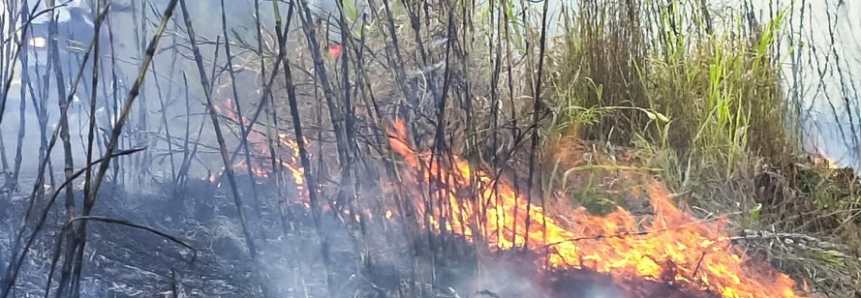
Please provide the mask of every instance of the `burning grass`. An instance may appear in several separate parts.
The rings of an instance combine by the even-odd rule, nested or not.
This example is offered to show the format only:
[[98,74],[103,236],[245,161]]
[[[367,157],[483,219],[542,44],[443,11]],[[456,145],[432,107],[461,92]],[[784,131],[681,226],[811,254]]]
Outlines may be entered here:
[[[480,239],[495,249],[506,250],[522,247],[535,251],[545,251],[543,262],[549,269],[587,269],[608,274],[619,280],[638,278],[674,284],[692,285],[718,293],[722,297],[805,297],[794,290],[794,282],[787,276],[765,266],[748,264],[740,251],[731,245],[731,237],[725,229],[726,219],[701,221],[679,210],[671,201],[671,196],[658,181],[648,182],[647,193],[653,214],[649,222],[641,222],[628,211],[620,207],[606,216],[592,216],[582,207],[571,210],[556,210],[569,219],[564,225],[543,211],[553,203],[533,201],[508,185],[492,179],[484,172],[473,169],[461,159],[434,160],[429,152],[417,152],[406,145],[406,130],[404,122],[397,122],[395,136],[391,138],[392,148],[404,157],[406,163],[413,172],[405,174],[406,179],[415,179],[411,188],[415,198],[429,197],[414,204],[432,230],[457,234],[473,240]],[[458,196],[462,189],[467,189],[476,184],[475,196]],[[426,194],[421,191],[423,185],[437,185]],[[442,200],[439,204],[424,206],[422,202]]]
[[[543,12],[541,5],[519,6],[508,1],[477,7],[443,1],[434,11],[412,3],[377,3],[368,15],[382,21],[356,26],[340,55],[324,61],[326,67],[347,72],[329,73],[335,90],[360,86],[348,93],[352,97],[353,111],[342,105],[321,104],[325,90],[299,88],[317,96],[301,107],[303,126],[312,128],[319,138],[331,138],[338,131],[324,112],[336,110],[354,118],[358,139],[369,143],[368,155],[387,152],[377,130],[398,118],[397,141],[389,143],[412,172],[391,179],[414,184],[391,194],[409,193],[412,199],[387,204],[411,205],[421,227],[442,234],[455,234],[504,250],[524,247],[545,252],[546,269],[589,269],[615,276],[636,276],[652,280],[666,280],[668,266],[674,281],[708,289],[724,297],[798,297],[808,295],[788,277],[762,265],[770,261],[802,282],[831,295],[850,295],[858,288],[843,276],[858,275],[857,259],[838,249],[822,249],[811,257],[809,249],[768,246],[734,235],[745,229],[809,235],[840,248],[856,244],[847,235],[855,231],[854,193],[841,196],[846,204],[809,203],[809,198],[834,197],[822,189],[808,188],[805,179],[819,179],[820,172],[804,169],[796,135],[784,100],[776,41],[783,32],[782,13],[765,22],[746,18],[742,10],[718,19],[695,1],[665,5],[647,1],[610,2],[584,1],[559,9],[558,34],[550,34],[538,21]],[[651,219],[644,222],[639,210],[620,208],[632,202],[628,181],[649,181]],[[332,158],[344,148],[318,141],[315,158]],[[807,221],[843,221],[838,226],[803,224]],[[303,83],[319,84],[315,75],[297,75]],[[663,187],[640,177],[645,173],[657,177]],[[806,213],[805,220],[781,220],[800,212]],[[408,207],[380,209],[409,215]],[[308,57],[296,59],[296,64],[311,68]],[[449,24],[471,24],[452,32]],[[334,176],[332,168],[321,165],[320,170]],[[689,207],[684,213],[675,206],[675,202]],[[798,266],[823,270],[802,272]],[[678,194],[669,198],[667,188]],[[316,47],[305,45],[312,54]]]
[[[224,89],[205,94],[212,122],[234,131],[235,142],[225,142],[218,131],[222,169],[201,181],[234,200],[236,211],[219,214],[230,206],[199,204],[192,213],[208,222],[239,220],[231,228],[212,228],[227,249],[250,255],[248,279],[258,283],[248,288],[290,288],[289,297],[314,297],[298,291],[313,274],[321,297],[432,297],[448,285],[436,279],[444,261],[473,265],[458,272],[479,283],[463,286],[468,291],[494,296],[494,289],[483,290],[483,278],[496,276],[492,266],[513,255],[527,255],[523,262],[513,262],[510,278],[533,279],[539,288],[551,289],[549,297],[590,294],[590,287],[622,297],[820,297],[849,297],[858,293],[858,247],[858,193],[854,174],[803,162],[782,93],[775,39],[781,33],[782,15],[762,24],[739,12],[718,22],[699,1],[583,1],[554,8],[561,19],[546,23],[551,0],[536,5],[503,0],[479,5],[453,1],[373,1],[362,18],[353,6],[341,18],[355,25],[338,37],[313,25],[301,4],[283,20],[278,2],[272,2],[278,25],[297,20],[305,26],[275,38],[259,31],[260,45],[236,41],[222,28],[226,42],[258,55],[227,61],[231,78]],[[270,249],[287,252],[290,281],[268,280],[266,257]],[[236,67],[252,73],[262,83],[259,90],[237,90]],[[300,229],[302,248],[316,252],[309,261],[280,237]],[[189,187],[187,175],[193,157],[185,154],[177,185]],[[207,77],[200,49],[192,47],[202,83]],[[234,180],[231,170],[252,180],[249,189],[238,189]],[[339,53],[323,53],[334,37],[344,43]],[[256,209],[252,216],[243,217],[243,201]],[[362,293],[351,293],[350,283],[363,284]],[[276,191],[262,192],[260,185],[275,186]],[[385,246],[409,247],[405,253]],[[462,245],[445,246],[451,238]],[[295,227],[301,216],[305,229]]]

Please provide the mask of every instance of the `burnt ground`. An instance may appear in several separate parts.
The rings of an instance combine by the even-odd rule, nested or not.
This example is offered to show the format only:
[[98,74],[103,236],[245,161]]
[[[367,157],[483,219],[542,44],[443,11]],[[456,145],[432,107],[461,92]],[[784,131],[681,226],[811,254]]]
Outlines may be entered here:
[[[476,246],[456,237],[444,236],[425,237],[435,252],[416,255],[395,220],[367,222],[352,233],[365,231],[364,242],[358,244],[333,216],[323,216],[322,224],[330,249],[331,267],[324,266],[318,235],[307,209],[299,203],[282,209],[276,207],[291,199],[291,194],[275,195],[277,191],[257,184],[260,197],[283,198],[282,202],[262,200],[261,213],[247,207],[250,230],[260,252],[257,272],[245,246],[234,203],[226,187],[199,180],[180,187],[170,183],[157,185],[156,192],[128,194],[116,185],[109,185],[103,189],[93,215],[127,220],[177,237],[196,249],[196,253],[151,232],[110,223],[94,222],[89,225],[83,277],[83,297],[539,297],[555,298],[572,297],[694,297],[709,298],[718,296],[695,289],[669,283],[639,280],[621,281],[588,270],[570,271],[540,271],[535,267],[537,256],[527,252],[490,253],[476,250]],[[42,230],[23,267],[13,297],[43,296],[52,257],[51,252],[60,227],[55,220],[64,217],[55,211],[48,217],[56,219]],[[16,228],[26,204],[20,197],[1,209],[0,268],[8,263],[11,234]],[[240,179],[242,198],[251,205],[250,179]],[[368,255],[361,258],[358,247],[367,247]],[[432,255],[434,271],[410,269],[415,268],[429,269]],[[477,262],[476,253],[482,253],[481,266]],[[267,289],[266,295],[260,291],[261,285]]]
[[[128,194],[112,185],[103,189],[93,215],[127,220],[178,237],[197,250],[195,259],[193,251],[150,232],[110,223],[94,222],[88,225],[88,241],[83,276],[84,297],[172,297],[175,288],[179,297],[260,297],[258,284],[265,283],[274,297],[327,297],[325,272],[311,219],[306,209],[300,205],[290,207],[284,220],[274,202],[266,202],[259,215],[252,207],[247,210],[251,232],[260,253],[259,262],[264,273],[252,273],[253,263],[245,246],[232,197],[225,194],[226,187],[217,188],[207,181],[191,181],[179,191],[171,184],[160,185],[158,192],[147,194]],[[19,277],[14,297],[44,294],[53,246],[61,228],[57,221],[62,215],[52,210],[49,221],[33,246]],[[332,280],[339,282],[337,287],[355,292],[360,281],[350,276],[356,275],[356,251],[349,235],[330,217],[324,217],[323,226],[327,233],[331,248],[332,262],[339,265],[332,270]],[[0,268],[8,264],[12,236],[27,205],[23,197],[17,197],[1,209],[2,228],[0,236]],[[250,202],[248,178],[243,180],[242,194]],[[77,189],[76,197],[81,198],[81,191]],[[265,194],[267,190],[261,186],[260,191]]]

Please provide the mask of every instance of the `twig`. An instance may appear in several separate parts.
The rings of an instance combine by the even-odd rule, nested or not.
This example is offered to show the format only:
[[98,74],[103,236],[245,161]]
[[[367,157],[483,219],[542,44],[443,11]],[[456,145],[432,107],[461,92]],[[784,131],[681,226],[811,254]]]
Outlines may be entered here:
[[343,119],[341,106],[336,101],[336,95],[332,89],[325,65],[324,66],[322,55],[317,41],[314,27],[311,23],[312,18],[310,10],[307,5],[307,0],[299,0],[300,16],[302,23],[302,28],[304,32],[312,59],[316,76],[320,81],[328,109],[331,122],[334,130],[339,160],[338,160],[342,168],[348,168],[352,160],[349,152],[349,148],[342,123]]
[[[168,22],[171,18],[178,0],[171,0],[168,5],[163,15],[164,15],[146,50],[146,54],[138,72],[135,82],[130,91],[119,118],[111,133],[106,152],[106,156],[112,157],[114,152],[118,147],[123,128],[131,111],[131,108],[138,96],[145,77],[154,55],[155,50],[163,34]],[[99,190],[109,167],[110,167],[112,158],[107,158],[101,164],[97,175],[90,193],[86,194],[86,199],[84,200],[83,215],[88,217],[96,201]],[[81,264],[83,256],[83,250],[86,244],[86,227],[87,221],[83,221],[78,231],[78,251],[76,263]]]
[[[542,82],[546,47],[547,29],[548,24],[547,20],[549,12],[549,1],[545,1],[542,16],[542,25],[539,43],[539,56],[538,69],[535,90],[533,96],[533,111],[531,142],[531,147],[529,156],[529,160],[527,184],[527,208],[526,213],[531,214],[532,201],[532,192],[534,184],[535,168],[535,159],[538,152],[539,140],[538,123],[540,119],[541,99]],[[526,221],[524,235],[529,235],[530,221]],[[544,202],[543,195],[538,196],[542,199],[542,206]],[[538,188],[538,192],[542,192],[542,188]]]
[[808,235],[797,233],[785,233],[745,229],[741,235],[734,236],[730,238],[731,241],[754,240],[764,240],[783,239],[782,242],[789,244],[794,244],[803,248],[815,250],[833,249],[842,250],[847,250],[849,246],[829,242]]
[[178,238],[152,228],[131,222],[127,220],[110,218],[101,216],[80,216],[72,219],[66,226],[70,226],[74,221],[100,221],[102,222],[118,224],[147,231],[169,240],[190,250],[193,252],[191,260],[188,261],[192,263],[196,260],[198,252],[194,247]]
[[482,290],[477,292],[476,294],[480,295],[484,295],[489,296],[495,298],[502,298],[499,295],[486,289],[484,289]]
[[[11,87],[11,83],[14,76],[14,67],[12,67],[8,77],[2,86],[3,90],[0,94],[3,97],[0,100],[0,122],[1,124],[5,113],[5,108],[8,97],[8,92]],[[35,5],[31,11],[27,11],[26,5],[22,5],[19,16],[24,17],[23,23],[24,23],[21,29],[21,36],[27,36],[27,33],[30,27],[30,21],[33,17],[43,13],[47,13],[47,11],[43,11],[36,15],[36,7]],[[22,49],[26,50],[25,44],[22,40],[14,38],[15,34],[11,34],[9,38],[15,40],[16,46],[11,61],[18,60]],[[22,70],[26,70],[26,64],[22,64]],[[27,75],[26,72],[22,77]],[[2,43],[5,44],[6,40]],[[10,24],[14,24],[11,21]],[[22,96],[21,100],[23,100]]]
[[704,250],[701,254],[701,257],[699,258],[691,277],[691,279],[694,279],[698,273],[698,272],[703,261],[706,255],[706,253]]
[[176,271],[173,269],[171,269],[171,285],[172,297],[177,298],[179,298],[179,280],[178,280]]
[[[45,298],[49,297],[51,281],[54,270],[59,254],[59,247],[62,243],[62,239],[64,235],[74,231],[68,231],[76,221],[82,221],[86,222],[91,221],[98,221],[108,223],[116,224],[147,231],[167,239],[192,251],[192,257],[189,263],[193,263],[197,257],[198,251],[189,244],[175,237],[168,234],[149,227],[134,223],[128,220],[118,219],[100,216],[83,216],[74,218],[64,225],[58,237],[59,238],[58,243],[55,249],[48,281],[46,285],[45,294]],[[58,296],[63,294],[61,291]],[[80,283],[76,283],[77,287]],[[61,290],[63,289],[61,284]]]

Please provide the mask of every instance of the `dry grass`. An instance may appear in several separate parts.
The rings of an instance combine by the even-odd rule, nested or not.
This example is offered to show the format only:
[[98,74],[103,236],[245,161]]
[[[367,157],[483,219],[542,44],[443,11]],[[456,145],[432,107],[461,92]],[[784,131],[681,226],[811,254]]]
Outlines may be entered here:
[[[748,23],[739,15],[719,23],[707,23],[697,4],[684,2],[673,7],[652,7],[641,1],[611,4],[583,1],[559,46],[551,55],[554,67],[550,82],[555,93],[549,95],[557,116],[547,133],[559,136],[574,136],[626,146],[643,167],[660,169],[658,176],[682,196],[683,203],[703,212],[701,216],[732,214],[738,230],[755,229],[813,236],[819,244],[800,243],[797,239],[777,239],[743,241],[754,255],[768,259],[779,268],[832,297],[849,297],[859,289],[855,281],[859,273],[858,251],[849,248],[858,246],[858,182],[852,170],[836,172],[813,166],[797,146],[801,137],[789,125],[787,104],[783,101],[774,42],[780,33],[782,14],[768,24]],[[591,181],[602,174],[586,174]]]
[[[598,212],[605,212],[623,198],[616,183],[632,171],[656,175],[681,196],[680,201],[705,217],[728,213],[733,217],[737,231],[752,230],[810,236],[819,244],[781,238],[740,240],[752,255],[766,259],[795,278],[834,297],[847,297],[861,289],[854,281],[859,273],[858,252],[848,248],[858,246],[858,195],[853,174],[832,175],[809,165],[799,148],[800,137],[791,126],[779,76],[774,42],[782,31],[782,14],[765,24],[750,22],[739,13],[719,22],[710,20],[695,1],[666,6],[646,1],[611,2],[583,1],[576,7],[564,8],[561,35],[549,37],[543,71],[545,83],[538,89],[541,27],[521,20],[515,4],[504,0],[485,8],[444,1],[426,16],[422,5],[391,3],[391,19],[382,4],[374,9],[372,21],[355,29],[349,46],[350,82],[365,86],[352,93],[360,126],[384,125],[393,117],[408,117],[416,146],[422,148],[446,143],[445,150],[465,157],[474,164],[513,170],[513,180],[523,180],[532,166],[545,195],[559,191]],[[320,111],[320,88],[304,89],[309,101],[303,113],[307,125],[329,133],[327,113]],[[529,146],[531,127],[540,126],[540,153],[534,153]],[[343,91],[341,72],[331,72],[334,89]],[[294,63],[309,70],[307,54],[297,54]],[[409,13],[414,13],[422,29],[416,39]],[[449,22],[455,23],[454,40],[444,40]],[[310,73],[298,81],[316,86],[317,80]],[[541,7],[529,7],[528,16],[541,16]],[[334,59],[326,63],[332,70],[339,69],[341,60]],[[441,117],[444,139],[434,136]],[[527,163],[529,154],[539,157],[534,165]]]
[[[782,15],[765,24],[749,22],[740,13],[719,22],[704,14],[699,1],[624,1],[584,0],[560,11],[562,32],[551,36],[540,24],[544,2],[524,8],[522,1],[500,0],[482,4],[459,1],[390,1],[373,1],[365,23],[355,16],[347,16],[354,25],[344,46],[347,59],[325,56],[325,30],[317,28],[314,45],[300,28],[292,27],[285,56],[293,70],[289,78],[282,69],[271,79],[269,72],[280,62],[274,29],[262,35],[262,56],[237,57],[234,64],[262,79],[255,84],[262,89],[270,79],[274,108],[265,112],[256,125],[280,151],[275,136],[293,134],[294,119],[301,124],[313,158],[309,175],[319,180],[324,203],[355,207],[378,206],[379,193],[383,181],[399,181],[383,132],[394,118],[405,118],[409,124],[412,147],[459,155],[475,166],[502,170],[511,181],[524,181],[520,190],[543,194],[539,199],[562,197],[574,199],[557,206],[584,205],[597,214],[625,204],[625,180],[633,175],[656,176],[679,195],[679,202],[704,217],[727,214],[733,218],[736,230],[769,231],[786,236],[739,240],[752,255],[767,260],[793,277],[835,297],[848,297],[861,290],[859,252],[858,194],[856,175],[810,166],[798,148],[799,138],[789,121],[779,77],[775,46]],[[261,90],[243,90],[246,118],[263,99]],[[291,118],[288,88],[295,88],[299,119]],[[353,229],[358,248],[367,239],[352,222],[344,225]],[[259,52],[255,44],[227,39],[247,52]],[[317,51],[323,52],[322,66],[312,64]],[[392,200],[404,206],[414,201],[399,196]],[[347,116],[336,123],[347,127],[339,133],[332,118]],[[347,138],[347,147],[335,142],[341,132]],[[215,91],[216,96],[229,96],[227,87]],[[417,249],[442,249],[431,245]],[[412,292],[402,297],[420,297]]]

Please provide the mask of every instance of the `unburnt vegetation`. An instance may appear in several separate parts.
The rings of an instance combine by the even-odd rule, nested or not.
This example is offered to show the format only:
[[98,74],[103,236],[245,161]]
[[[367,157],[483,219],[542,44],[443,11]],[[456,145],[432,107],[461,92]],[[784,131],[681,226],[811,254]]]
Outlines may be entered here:
[[[536,283],[522,281],[550,249],[487,249],[491,237],[471,234],[492,217],[480,202],[503,183],[548,214],[565,217],[578,205],[598,216],[624,209],[648,219],[659,216],[634,192],[657,181],[671,191],[673,202],[703,222],[728,219],[727,235],[750,262],[768,264],[794,278],[802,295],[853,298],[861,293],[861,227],[857,176],[852,169],[835,168],[825,157],[802,150],[805,136],[782,63],[796,55],[783,45],[792,18],[790,10],[754,11],[746,4],[717,14],[707,1],[410,1],[240,1],[166,0],[92,3],[89,12],[112,46],[109,55],[90,44],[79,56],[103,64],[85,77],[80,69],[53,66],[50,76],[30,77],[26,65],[26,24],[32,13],[18,0],[4,6],[3,83],[3,115],[0,154],[6,182],[1,200],[0,297],[48,296],[69,297],[187,297],[541,297],[586,291],[569,285],[591,280],[612,283],[611,278],[589,270]],[[682,297],[721,297],[710,289],[670,287],[653,280],[632,280],[631,288]],[[477,211],[471,214],[451,205],[451,198],[473,202]],[[81,102],[73,105],[76,89],[94,90]],[[65,75],[69,88],[47,88]],[[112,103],[98,115],[96,99]],[[638,237],[630,234],[593,237]],[[528,235],[530,219],[520,232]],[[478,225],[465,225],[473,215]]]

